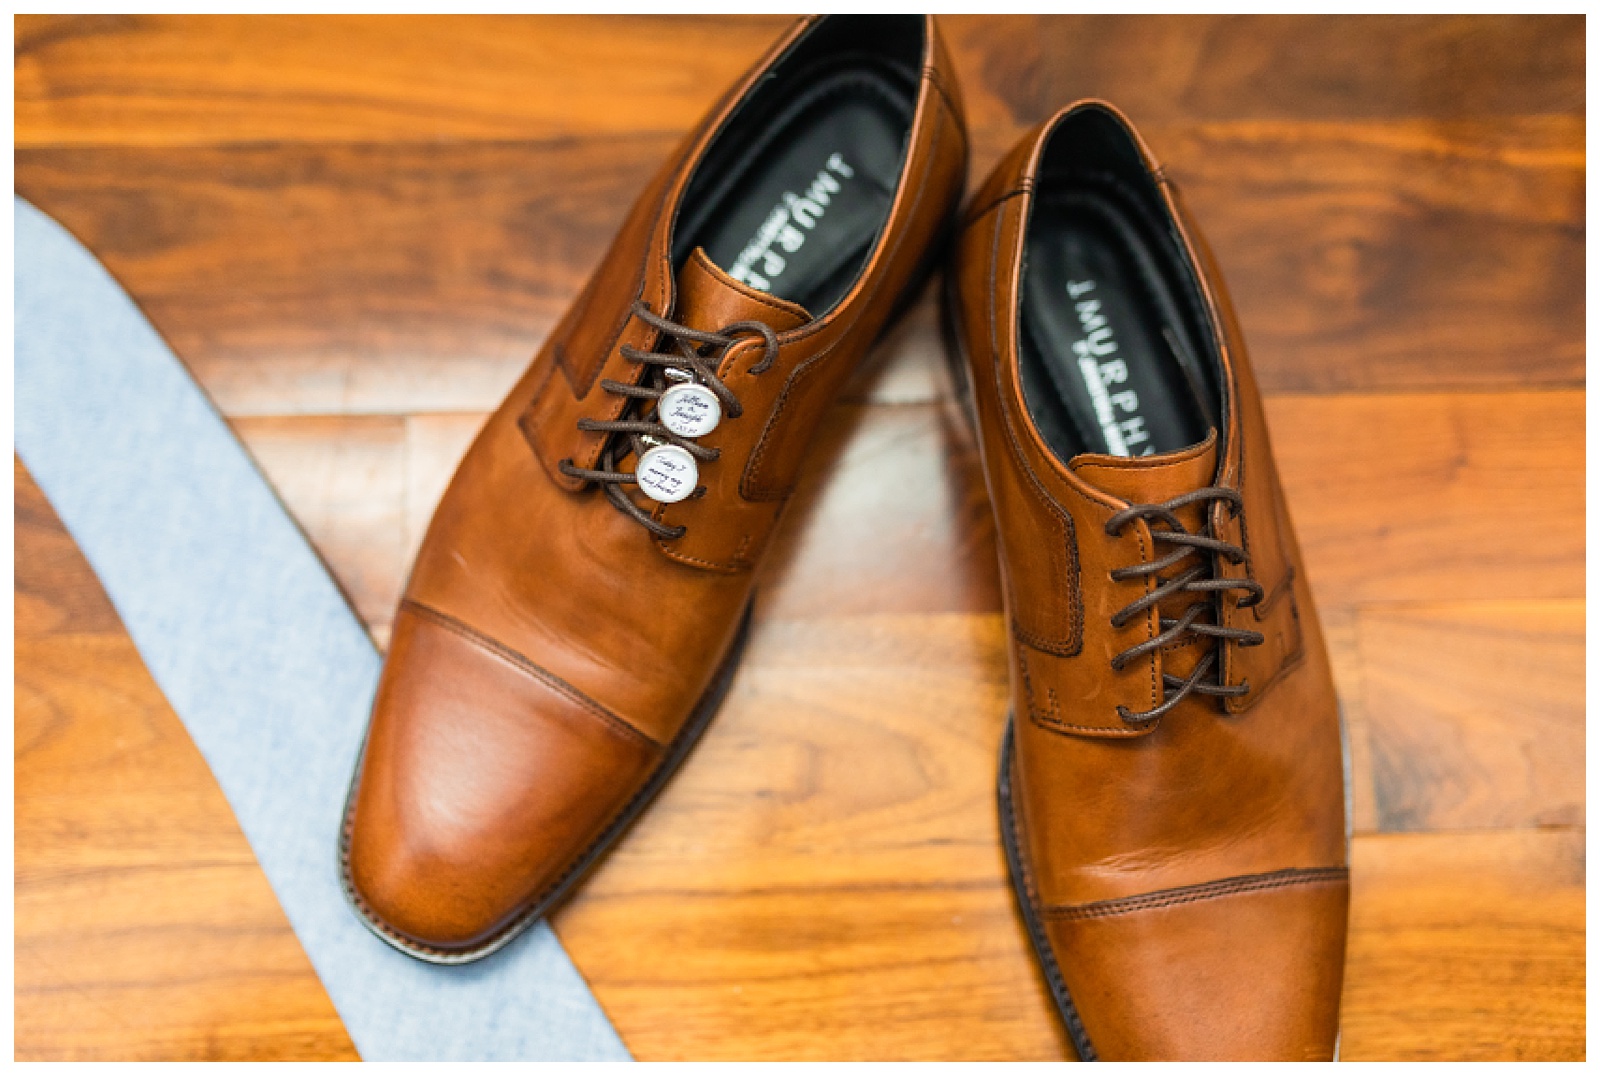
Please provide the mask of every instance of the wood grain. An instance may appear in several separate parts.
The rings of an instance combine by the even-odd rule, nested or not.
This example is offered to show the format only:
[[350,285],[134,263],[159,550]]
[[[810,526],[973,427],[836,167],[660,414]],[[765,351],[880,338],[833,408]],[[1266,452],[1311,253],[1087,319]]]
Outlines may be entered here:
[[1581,829],[1394,835],[1357,839],[1353,854],[1351,923],[1343,1010],[1344,1056],[1351,1060],[1577,1060],[1585,1059],[1585,865]]
[[1580,598],[1584,595],[1583,460],[1584,396],[1581,392],[1303,396],[1269,399],[1267,408],[1275,455],[1318,602],[1326,606],[1403,601]]
[[486,411],[499,402],[602,254],[626,207],[669,149],[669,140],[651,139],[532,146],[400,147],[262,147],[215,151],[25,151],[17,189],[83,239],[130,290],[223,410],[230,414]]
[[501,140],[687,129],[792,21],[786,18],[439,16],[325,16],[313,20],[280,16],[122,16],[19,16],[15,24],[16,145],[181,145],[274,141],[430,142],[467,139]]
[[1528,826],[1584,825],[1585,633],[1583,602],[1567,602],[1379,608],[1361,612],[1359,638],[1365,717],[1369,727],[1379,825],[1386,831]]
[[[18,16],[15,25],[16,141],[18,145],[193,145],[281,140],[376,142],[546,138],[561,135],[684,130],[789,22],[783,17],[370,17]],[[1516,116],[1584,112],[1582,17],[1428,17],[952,16],[943,20],[977,127],[1033,123],[1078,97],[1109,97],[1149,119]]]
[[[1326,613],[1403,601],[1509,602],[1583,597],[1583,394],[1563,393],[1291,396],[1267,399],[1278,463],[1318,603]],[[762,577],[762,613],[776,617],[910,611],[998,611],[992,520],[971,443],[953,410],[940,404],[843,403],[828,416]],[[482,414],[391,417],[240,418],[234,425],[371,625],[385,627],[431,512],[482,419]]]
[[1107,98],[1146,120],[1241,118],[1311,120],[1334,118],[1467,118],[1584,113],[1584,26],[1581,18],[1382,16],[1047,16],[969,16],[945,19],[964,84],[980,88],[969,95],[971,110],[984,126],[994,124],[997,104],[1018,123],[1039,122],[1065,103],[1088,97]]
[[369,624],[386,626],[391,619],[415,549],[407,549],[405,500],[409,446],[406,421],[398,416],[238,418],[233,427],[304,532],[310,536],[360,618]]
[[15,867],[15,1053],[18,1059],[354,1059],[354,1049],[200,754],[151,679],[92,572],[21,465],[16,467]]
[[1493,122],[1485,120],[1369,123],[1269,121],[1147,126],[1151,145],[1175,177],[1221,262],[1265,390],[1293,392],[1456,387],[1583,386],[1584,119],[1580,116]]
[[[629,201],[670,148],[670,140],[653,136],[540,144],[29,150],[17,154],[17,189],[89,243],[134,295],[229,414],[478,411],[497,404],[596,264]],[[1583,121],[1549,118],[1492,124],[1241,122],[1149,127],[1149,138],[1183,184],[1228,274],[1264,388],[1273,391],[1515,385],[1581,386],[1583,375]],[[918,333],[895,344],[915,353],[931,341]],[[936,326],[930,291],[921,325]]]

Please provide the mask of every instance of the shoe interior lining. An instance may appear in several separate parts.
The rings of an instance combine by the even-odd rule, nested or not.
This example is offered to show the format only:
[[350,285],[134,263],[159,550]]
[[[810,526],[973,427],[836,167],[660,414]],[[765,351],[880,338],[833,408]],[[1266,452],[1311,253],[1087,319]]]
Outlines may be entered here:
[[[816,317],[828,312],[849,292],[882,235],[903,167],[918,87],[917,67],[922,47],[921,19],[834,19],[821,25],[818,39],[801,42],[719,132],[687,190],[674,233],[674,263],[679,266],[695,247],[703,247],[713,263],[744,283],[802,306]],[[869,54],[858,48],[873,32],[888,33],[891,40]]]
[[1209,428],[1223,429],[1225,404],[1218,390],[1220,363],[1197,278],[1158,187],[1126,123],[1108,109],[1090,105],[1063,118],[1044,146],[1024,246],[1019,327],[1020,374],[1025,402],[1047,445],[1064,462],[1083,452],[1137,457],[1183,450],[1203,441]]

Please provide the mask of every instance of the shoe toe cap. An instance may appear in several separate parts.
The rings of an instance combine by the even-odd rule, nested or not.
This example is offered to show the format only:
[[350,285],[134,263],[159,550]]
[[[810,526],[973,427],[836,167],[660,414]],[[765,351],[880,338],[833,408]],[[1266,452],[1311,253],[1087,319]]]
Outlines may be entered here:
[[1328,1060],[1335,1054],[1345,948],[1348,882],[1342,869],[1283,871],[1125,900],[1053,909],[1045,913],[1047,932],[1077,1011],[1097,1055],[1108,1060]]
[[365,916],[387,934],[441,955],[481,949],[520,921],[560,884],[641,787],[661,755],[659,746],[553,676],[445,616],[407,606],[397,620],[346,825],[344,856],[347,885]]

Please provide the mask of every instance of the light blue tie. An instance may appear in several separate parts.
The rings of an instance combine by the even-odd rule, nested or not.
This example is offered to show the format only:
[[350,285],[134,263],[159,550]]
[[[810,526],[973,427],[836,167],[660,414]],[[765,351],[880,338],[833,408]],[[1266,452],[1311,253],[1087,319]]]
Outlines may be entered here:
[[50,218],[19,198],[15,205],[16,448],[96,572],[151,673],[206,759],[356,1047],[369,1060],[627,1059],[627,1051],[548,926],[543,923],[485,961],[456,968],[433,967],[397,953],[370,934],[346,907],[336,872],[336,841],[345,797],[380,668],[379,655],[309,544],[220,416],[129,297],[85,248]]

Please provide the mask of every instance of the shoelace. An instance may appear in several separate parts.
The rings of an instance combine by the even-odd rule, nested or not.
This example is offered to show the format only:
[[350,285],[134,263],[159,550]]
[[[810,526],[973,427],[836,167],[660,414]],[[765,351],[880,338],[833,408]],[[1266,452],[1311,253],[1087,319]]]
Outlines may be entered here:
[[[696,331],[654,313],[644,301],[636,301],[630,313],[676,345],[677,353],[639,350],[625,344],[620,350],[625,359],[648,367],[648,378],[638,386],[606,378],[600,383],[604,391],[647,404],[640,410],[629,408],[616,420],[579,419],[576,426],[583,432],[603,432],[609,436],[595,469],[579,468],[568,458],[559,463],[560,470],[568,476],[600,484],[613,505],[657,536],[672,541],[685,535],[684,526],[663,526],[626,494],[625,487],[639,485],[637,474],[619,471],[616,464],[631,451],[636,463],[652,445],[676,445],[700,461],[715,461],[722,452],[671,432],[659,419],[657,405],[669,386],[668,371],[685,373],[716,396],[726,417],[737,418],[743,411],[738,398],[717,376],[717,368],[730,347],[753,334],[763,339],[763,357],[748,370],[755,375],[765,371],[778,359],[777,333],[764,323],[752,320],[732,323],[716,332]],[[703,496],[704,485],[697,487],[690,498]],[[611,436],[627,434],[626,442]]]
[[[1244,549],[1211,536],[1208,511],[1213,502],[1225,502],[1236,512],[1242,505],[1241,493],[1228,487],[1206,487],[1157,504],[1134,504],[1112,515],[1105,524],[1106,533],[1116,538],[1134,520],[1170,525],[1169,529],[1151,529],[1151,538],[1172,548],[1167,554],[1148,562],[1113,570],[1111,576],[1116,582],[1157,574],[1157,588],[1114,614],[1109,621],[1119,630],[1134,618],[1179,592],[1197,593],[1202,597],[1176,619],[1161,617],[1159,634],[1118,654],[1110,663],[1119,672],[1128,662],[1161,649],[1189,634],[1255,647],[1264,640],[1261,633],[1197,621],[1201,615],[1218,603],[1222,592],[1245,589],[1251,594],[1238,605],[1250,608],[1264,597],[1264,589],[1250,578],[1201,578],[1208,566],[1199,564],[1168,580],[1158,576],[1193,554],[1209,553],[1237,566],[1245,561]],[[1192,693],[1223,697],[1237,697],[1249,693],[1248,680],[1236,686],[1203,681],[1217,662],[1217,649],[1211,648],[1186,678],[1164,673],[1163,702],[1147,712],[1135,712],[1119,705],[1116,710],[1125,723],[1141,726],[1156,721]],[[1204,526],[1200,533],[1190,533],[1176,517],[1176,510],[1198,502],[1202,504]]]

